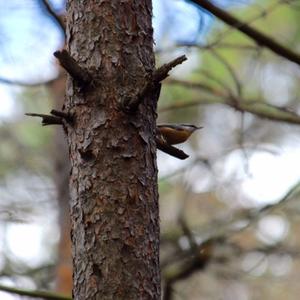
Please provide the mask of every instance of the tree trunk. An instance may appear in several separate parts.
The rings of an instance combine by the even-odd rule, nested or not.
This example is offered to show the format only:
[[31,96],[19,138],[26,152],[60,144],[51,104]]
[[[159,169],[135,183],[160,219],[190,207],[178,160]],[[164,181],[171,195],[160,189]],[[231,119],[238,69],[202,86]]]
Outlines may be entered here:
[[147,76],[154,68],[153,42],[151,21],[152,7],[151,0],[106,0],[75,1],[67,0],[67,48],[70,54],[90,75],[92,82],[84,86],[68,77],[65,110],[73,115],[75,119],[73,123],[67,127],[71,166],[71,176],[70,180],[73,257],[73,299],[160,299],[159,242],[159,223],[155,137],[156,129],[156,99],[150,95],[145,97],[135,113],[124,113],[120,105],[124,100],[132,97],[144,86]]

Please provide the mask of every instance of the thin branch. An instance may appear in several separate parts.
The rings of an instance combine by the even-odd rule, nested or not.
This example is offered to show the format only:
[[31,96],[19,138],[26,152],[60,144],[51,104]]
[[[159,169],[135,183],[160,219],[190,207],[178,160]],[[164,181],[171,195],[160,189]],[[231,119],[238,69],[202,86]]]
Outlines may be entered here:
[[178,49],[178,47],[194,47],[203,50],[209,50],[213,49],[217,47],[219,49],[223,48],[224,49],[235,49],[242,50],[257,51],[257,46],[253,45],[241,44],[229,43],[225,42],[216,44],[217,43],[208,44],[190,43],[183,43],[181,42],[176,44],[176,48],[173,47],[173,50]]
[[204,268],[204,267],[203,263],[197,258],[195,258],[185,263],[182,267],[175,271],[174,270],[174,274],[170,275],[169,276],[165,283],[163,296],[163,300],[168,300],[172,299],[173,285],[178,281],[183,280],[187,278],[196,272]]
[[86,84],[90,82],[91,81],[91,77],[88,73],[87,71],[80,67],[76,61],[72,58],[65,48],[64,50],[60,51],[56,51],[53,55],[58,59],[62,67],[69,73],[71,77],[79,83],[82,84]]
[[34,117],[38,117],[42,118],[42,124],[43,126],[52,125],[63,125],[62,119],[56,116],[53,116],[44,114],[30,113],[26,113],[25,115]]
[[196,248],[192,253],[189,250],[189,256],[182,265],[176,268],[173,268],[164,272],[164,278],[165,282],[163,299],[168,300],[172,299],[173,286],[177,282],[185,279],[189,277],[196,272],[203,270],[208,264],[212,257],[214,245],[215,241],[210,240],[203,243]]
[[183,215],[183,210],[182,208],[181,213],[178,219],[178,222],[184,234],[188,239],[189,240],[190,248],[194,250],[195,251],[198,247],[198,245],[192,232],[185,219]]
[[56,22],[59,26],[63,32],[65,36],[66,29],[65,22],[63,20],[62,16],[59,16],[54,10],[51,6],[48,0],[41,0],[42,5],[44,6],[46,10],[49,14]]
[[206,0],[189,0],[199,5],[230,26],[234,27],[238,30],[246,35],[255,41],[258,45],[263,46],[269,49],[275,53],[299,65],[300,65],[300,55],[288,48],[282,45],[270,37],[255,29],[249,25],[241,21],[227,12],[211,3],[210,1]]
[[165,47],[160,49],[155,49],[155,54],[166,53],[167,53],[178,50],[178,47],[191,48],[197,48],[204,51],[217,48],[220,49],[231,49],[240,50],[255,51],[259,50],[257,45],[238,44],[223,42],[224,43],[218,42],[213,42],[208,44],[204,44],[192,42],[179,42],[174,45],[169,47]]
[[217,99],[205,99],[201,97],[201,99],[192,100],[186,101],[184,100],[180,101],[176,101],[176,103],[170,105],[164,106],[159,108],[158,112],[161,113],[169,112],[170,111],[180,109],[184,109],[195,106],[213,104],[218,104],[221,102]]
[[26,113],[25,115],[34,117],[38,117],[42,118],[42,124],[43,126],[52,125],[64,125],[64,121],[68,123],[68,124],[72,124],[74,120],[73,116],[71,114],[56,110],[52,109],[50,113],[52,114],[50,115],[34,113]]
[[185,107],[197,105],[197,100],[199,105],[204,104],[222,104],[227,105],[241,112],[247,112],[255,115],[261,118],[268,119],[274,121],[300,125],[300,116],[297,114],[284,108],[279,107],[260,101],[262,100],[241,99],[237,98],[222,91],[214,88],[207,84],[193,82],[181,80],[172,80],[165,81],[170,84],[180,84],[188,88],[199,89],[204,91],[218,98],[210,99],[202,99],[179,103],[167,107],[163,107],[160,111],[166,111],[172,108],[185,108]]
[[25,296],[33,298],[40,298],[50,300],[72,300],[72,298],[54,293],[46,291],[33,291],[17,288],[10,287],[2,285],[0,285],[0,291],[2,291],[15,294],[22,296]]
[[209,93],[215,96],[226,97],[228,96],[224,91],[217,89],[210,85],[205,83],[199,82],[195,82],[186,80],[172,79],[168,79],[165,83],[173,85],[181,85],[187,88],[194,89],[199,89]]

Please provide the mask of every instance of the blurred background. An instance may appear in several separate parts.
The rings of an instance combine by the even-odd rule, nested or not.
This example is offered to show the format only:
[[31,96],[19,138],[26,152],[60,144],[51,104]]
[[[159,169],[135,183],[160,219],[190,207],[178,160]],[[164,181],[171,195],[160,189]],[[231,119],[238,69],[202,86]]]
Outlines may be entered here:
[[[300,252],[300,148],[299,85],[300,73],[298,65],[269,51],[189,1],[177,0],[153,0],[153,22],[155,37],[156,65],[161,65],[184,53],[189,60],[178,67],[163,84],[158,111],[158,123],[189,123],[205,127],[195,133],[188,142],[179,147],[191,156],[183,162],[158,151],[161,228],[161,264],[165,299],[246,300],[254,299],[297,300],[300,294],[300,264],[298,259]],[[0,236],[0,299],[7,300],[25,298],[15,294],[4,292],[2,287],[11,286],[26,290],[52,290],[65,295],[71,295],[71,259],[68,214],[68,179],[69,169],[65,137],[61,128],[40,127],[40,120],[23,116],[27,112],[47,113],[53,108],[61,108],[64,98],[65,75],[56,62],[53,52],[64,47],[64,1],[22,0],[0,1]],[[217,0],[215,4],[294,51],[300,53],[300,0],[282,0]]]

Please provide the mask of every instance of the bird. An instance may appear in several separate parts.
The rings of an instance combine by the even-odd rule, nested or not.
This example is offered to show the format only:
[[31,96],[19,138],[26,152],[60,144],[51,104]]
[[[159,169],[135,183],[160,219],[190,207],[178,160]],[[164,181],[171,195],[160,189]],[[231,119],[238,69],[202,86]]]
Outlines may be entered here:
[[190,124],[158,124],[157,127],[157,133],[158,139],[163,140],[166,144],[170,145],[174,145],[184,143],[190,137],[193,132],[202,128],[204,128],[200,126],[200,127]]
[[194,125],[188,124],[158,124],[157,127],[156,144],[158,149],[166,153],[179,159],[183,160],[189,157],[185,152],[173,146],[174,145],[182,143],[186,141],[191,135],[195,131],[202,128]]

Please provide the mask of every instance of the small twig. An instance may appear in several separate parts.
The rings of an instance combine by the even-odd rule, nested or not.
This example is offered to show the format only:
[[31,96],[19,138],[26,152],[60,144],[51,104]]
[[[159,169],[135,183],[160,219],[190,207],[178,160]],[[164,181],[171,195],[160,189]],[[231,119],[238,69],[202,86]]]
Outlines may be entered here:
[[165,64],[154,71],[148,78],[144,86],[138,92],[134,97],[128,99],[128,98],[122,103],[123,109],[127,112],[131,112],[136,111],[140,103],[141,103],[145,96],[154,91],[156,92],[156,101],[158,100],[160,89],[161,88],[160,83],[164,79],[169,76],[169,72],[176,66],[182,63],[187,59],[185,55],[183,55],[179,57],[166,64]]
[[179,159],[183,160],[189,157],[185,152],[177,148],[166,143],[161,141],[161,140],[157,138],[156,141],[157,148],[162,151],[166,153]]
[[139,99],[143,99],[143,97],[151,91],[155,89],[160,82],[169,76],[169,73],[173,68],[182,63],[187,59],[185,55],[183,55],[179,57],[166,64],[163,65],[154,71],[152,75],[149,79],[148,81],[139,93],[138,96]]
[[34,113],[26,113],[25,115],[34,117],[38,117],[42,118],[42,124],[43,126],[52,125],[64,125],[63,119],[64,120],[69,124],[73,122],[73,118],[70,114],[60,111],[55,110],[51,110],[51,115]]
[[165,79],[170,74],[168,74],[173,68],[187,60],[187,56],[183,55],[179,57],[166,64],[165,64],[157,69],[153,74],[153,81],[158,83]]
[[56,116],[48,115],[44,114],[30,113],[26,113],[25,115],[34,117],[38,117],[42,118],[42,124],[43,126],[52,125],[63,125],[62,119]]
[[61,51],[55,51],[53,55],[58,59],[62,67],[69,73],[72,78],[78,82],[78,83],[83,85],[88,83],[91,81],[91,77],[88,73],[87,71],[80,67],[76,61],[72,58],[68,52],[65,49]]

